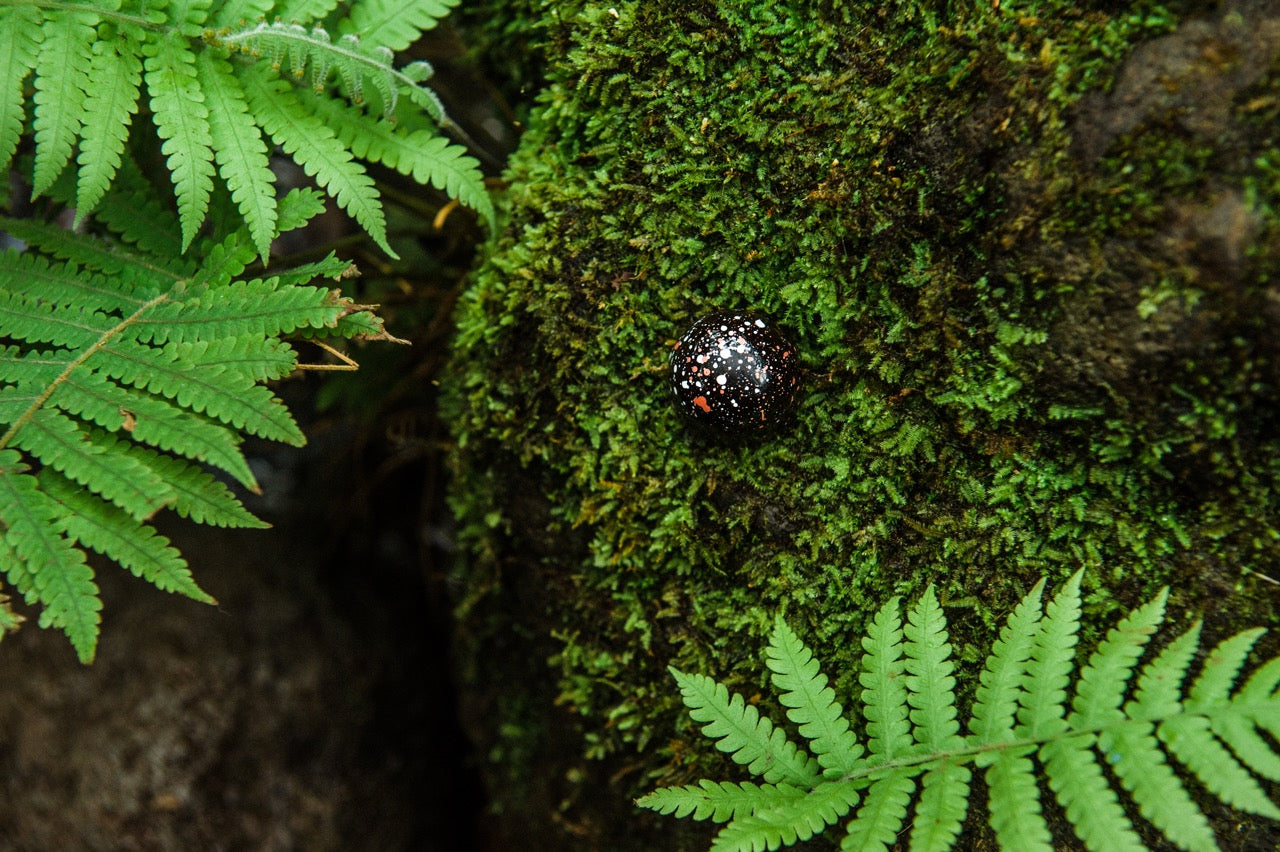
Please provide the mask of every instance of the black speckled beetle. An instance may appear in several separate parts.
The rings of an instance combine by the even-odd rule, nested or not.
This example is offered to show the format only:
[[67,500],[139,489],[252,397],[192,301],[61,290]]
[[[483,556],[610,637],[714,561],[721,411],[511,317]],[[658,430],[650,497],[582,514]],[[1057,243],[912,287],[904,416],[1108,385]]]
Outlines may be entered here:
[[677,409],[695,423],[711,426],[725,434],[737,435],[755,433],[773,426],[791,409],[799,382],[800,370],[796,348],[779,334],[768,319],[752,312],[728,312],[720,311],[701,318],[682,336],[670,356],[671,388]]

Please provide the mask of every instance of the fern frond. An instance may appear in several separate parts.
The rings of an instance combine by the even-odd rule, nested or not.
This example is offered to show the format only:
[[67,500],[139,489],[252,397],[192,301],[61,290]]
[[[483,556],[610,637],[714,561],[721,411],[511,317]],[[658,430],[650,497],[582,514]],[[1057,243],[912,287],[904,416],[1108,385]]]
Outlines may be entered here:
[[1101,731],[1099,735],[1098,747],[1123,787],[1132,797],[1143,817],[1181,848],[1192,850],[1218,850],[1218,845],[1207,820],[1181,781],[1168,764],[1150,723]]
[[[75,306],[94,311],[104,318],[107,312],[137,310],[146,300],[146,296],[135,296],[130,285],[137,280],[134,276],[121,274],[124,268],[118,270],[116,278],[111,281],[102,276],[81,274],[73,267],[52,263],[47,259],[29,252],[7,250],[0,253],[0,287],[22,293],[12,305],[16,310],[21,304],[23,312],[41,310],[41,305],[51,310]],[[11,235],[16,232],[0,221],[0,226]]]
[[1167,719],[1158,726],[1157,735],[1173,755],[1197,777],[1209,792],[1239,810],[1260,815],[1272,819],[1280,819],[1280,809],[1270,801],[1257,781],[1212,734],[1209,720],[1200,716],[1183,715]]
[[[62,627],[86,662],[95,653],[100,605],[83,550],[95,550],[159,587],[207,601],[180,555],[146,520],[164,508],[197,522],[221,526],[264,527],[204,465],[220,468],[254,491],[258,488],[239,445],[247,433],[297,444],[304,438],[287,409],[264,384],[294,370],[297,356],[283,336],[302,332],[351,337],[364,327],[343,321],[369,312],[331,289],[309,285],[308,269],[286,273],[290,280],[240,278],[257,251],[245,227],[216,240],[198,239],[189,259],[175,262],[180,224],[152,207],[132,164],[126,161],[115,181],[130,191],[125,200],[112,188],[99,207],[100,219],[121,219],[135,240],[134,249],[69,235],[38,223],[5,221],[0,226],[27,241],[25,251],[0,254],[0,452],[0,532],[6,558],[0,567],[10,584],[41,609],[41,624]],[[302,224],[322,206],[318,193],[303,190],[280,199],[278,223]],[[337,277],[349,274],[349,265],[329,258],[310,270]],[[68,180],[59,180],[51,192],[69,193]]]
[[411,132],[337,101],[303,93],[310,108],[330,126],[336,129],[339,138],[358,157],[382,164],[425,185],[433,186],[472,209],[488,224],[495,222],[492,201],[484,188],[483,177],[478,160],[468,155],[465,148],[450,142],[447,138],[422,130]]
[[[22,277],[34,277],[43,286],[47,280],[55,279],[81,291],[79,297],[90,299],[94,307],[103,310],[124,310],[134,307],[172,287],[180,276],[115,244],[86,239],[61,227],[34,220],[0,217],[0,230],[23,242],[27,249],[23,251],[7,250],[0,268],[10,283],[20,274],[9,271],[16,267],[23,267]],[[103,273],[109,281],[99,282],[94,275],[79,272]],[[69,265],[54,265],[49,259],[69,261]],[[94,282],[86,283],[85,278],[94,278]]]
[[1080,674],[1069,721],[1072,728],[1099,727],[1124,718],[1120,708],[1133,671],[1149,640],[1163,620],[1167,590],[1163,590],[1158,596],[1125,616],[1116,627],[1112,628],[1095,651]]
[[98,41],[93,44],[89,75],[91,82],[84,105],[78,166],[76,205],[76,225],[95,208],[105,194],[120,166],[132,116],[137,112],[142,69],[139,47],[130,39],[123,38],[113,41]]
[[[157,397],[119,386],[96,373],[82,370],[73,373],[59,384],[49,399],[49,404],[93,423],[107,432],[125,432],[136,441],[220,468],[251,490],[257,487],[256,481],[240,449],[240,440],[235,433]],[[65,358],[55,361],[65,370],[69,363]]]
[[392,257],[398,257],[386,241],[385,219],[373,181],[331,130],[302,106],[287,83],[277,78],[272,78],[256,66],[246,69],[244,76],[246,94],[259,124],[284,151],[297,159],[307,173],[332,195],[341,207],[352,216],[379,246]]
[[1108,784],[1091,748],[1095,738],[1092,733],[1080,736],[1054,740],[1042,746],[1040,753],[1051,788],[1084,845],[1090,849],[1142,850],[1144,846],[1132,828],[1114,792]]
[[1002,849],[1032,852],[1048,852],[1053,849],[1051,833],[1043,816],[1039,798],[1040,794],[1035,766],[1030,757],[1036,750],[1034,746],[1000,749],[993,758],[979,754],[980,765],[986,765],[985,779],[989,792],[989,822]]
[[269,166],[268,152],[258,127],[250,115],[243,90],[229,63],[211,51],[202,51],[197,60],[197,78],[208,99],[210,136],[220,173],[241,213],[259,255],[266,261],[276,229],[275,177]]
[[39,27],[43,35],[35,67],[34,119],[35,155],[33,175],[33,197],[43,194],[53,183],[69,160],[76,140],[80,133],[89,80],[91,49],[98,17],[90,11],[82,9],[65,9],[48,12]]
[[730,754],[734,761],[747,767],[751,773],[773,783],[784,781],[809,787],[817,780],[818,774],[815,761],[788,740],[784,732],[736,694],[731,698],[726,688],[705,676],[687,674],[670,669],[680,687],[684,701],[694,721],[706,723],[702,729],[705,735],[716,741],[717,749]]
[[338,257],[331,252],[324,259],[277,272],[273,275],[282,286],[289,286],[310,281],[319,278],[327,278],[331,280],[338,280],[354,273],[354,266],[351,262]]
[[229,369],[254,382],[267,382],[282,378],[293,372],[297,365],[297,354],[290,345],[279,339],[249,333],[215,340],[200,340],[175,345],[173,350],[180,360],[197,367],[216,370]]
[[6,37],[0,40],[0,167],[7,170],[15,154],[25,121],[24,103],[25,97],[25,80],[35,66],[39,54],[42,16],[38,9],[25,7],[0,8],[0,32],[6,33]]
[[[914,798],[910,848],[946,850],[955,846],[968,812],[971,762],[984,768],[990,821],[1001,849],[1051,851],[1055,841],[1042,814],[1041,785],[1052,790],[1067,821],[1088,849],[1143,849],[1143,842],[1121,798],[1126,793],[1150,825],[1179,847],[1198,851],[1218,848],[1211,829],[1186,788],[1191,778],[1220,801],[1249,813],[1280,821],[1280,808],[1268,798],[1258,778],[1280,779],[1280,753],[1273,740],[1280,731],[1280,658],[1267,661],[1237,687],[1242,669],[1262,630],[1248,630],[1226,639],[1210,652],[1192,685],[1182,686],[1198,648],[1200,626],[1194,625],[1139,668],[1147,645],[1163,620],[1167,591],[1131,611],[1107,632],[1073,680],[1071,676],[1080,624],[1082,575],[1077,571],[1042,611],[1040,581],[1014,609],[984,665],[965,736],[956,722],[953,671],[944,615],[931,587],[924,592],[902,624],[897,597],[888,601],[869,622],[859,666],[867,749],[830,726],[835,699],[809,650],[781,620],[775,627],[766,659],[789,716],[822,759],[824,775],[792,776],[785,791],[774,785],[751,786],[749,793],[708,782],[646,795],[638,804],[665,812],[727,820],[712,848],[763,849],[793,843],[825,828],[862,798],[855,817],[846,824],[842,850],[885,849],[897,844]],[[724,751],[753,745],[735,760],[758,760],[769,743],[785,735],[711,679],[676,673],[689,704]],[[1132,699],[1123,702],[1136,673]]]
[[149,44],[145,66],[145,75],[153,116],[175,189],[182,232],[182,251],[190,245],[206,215],[213,186],[214,156],[208,109],[205,104],[205,95],[197,79],[195,55],[184,38],[172,32]]
[[387,47],[394,52],[402,51],[419,38],[421,33],[432,28],[457,5],[458,0],[413,0],[409,3],[402,0],[365,0],[353,7],[350,16],[342,22],[341,32],[358,34],[363,41]]
[[298,23],[278,20],[273,22],[261,22],[251,28],[216,35],[218,46],[266,58],[272,71],[300,81],[309,76],[311,89],[318,93],[323,91],[332,72],[336,69],[348,96],[354,103],[361,104],[365,102],[364,87],[367,80],[381,96],[386,117],[394,114],[400,86],[418,87],[416,82],[394,67],[392,50],[376,43],[364,44],[359,34],[348,32],[335,42],[321,26],[309,28]]
[[786,716],[798,726],[800,734],[810,741],[812,752],[824,770],[835,770],[842,774],[852,771],[858,763],[862,749],[843,714],[843,710],[820,670],[820,664],[779,616],[768,648],[767,666],[773,671],[773,685],[780,691],[779,702],[789,709]]

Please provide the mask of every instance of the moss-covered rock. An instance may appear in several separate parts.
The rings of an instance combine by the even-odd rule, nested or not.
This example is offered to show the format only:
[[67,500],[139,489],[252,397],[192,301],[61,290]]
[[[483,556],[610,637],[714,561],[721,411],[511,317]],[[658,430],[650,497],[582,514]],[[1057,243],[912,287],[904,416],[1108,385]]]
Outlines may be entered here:
[[[1207,613],[1214,631],[1274,620],[1274,589],[1262,575],[1280,570],[1280,13],[1274,3],[1085,3],[661,3],[559,8],[493,21],[493,31],[543,33],[548,81],[508,172],[507,224],[462,300],[445,405],[457,438],[454,499],[464,550],[458,571],[460,657],[477,737],[489,751],[496,804],[510,822],[584,848],[673,848],[676,827],[633,812],[630,795],[719,768],[680,709],[667,664],[759,688],[761,649],[775,612],[785,613],[849,695],[863,622],[883,599],[937,585],[962,659],[980,659],[1004,613],[1042,573],[1056,580],[1085,565],[1092,615],[1105,616],[1171,584],[1174,611]],[[771,314],[800,346],[807,382],[792,429],[764,440],[729,445],[683,427],[666,394],[669,346],[697,316],[723,307]]]

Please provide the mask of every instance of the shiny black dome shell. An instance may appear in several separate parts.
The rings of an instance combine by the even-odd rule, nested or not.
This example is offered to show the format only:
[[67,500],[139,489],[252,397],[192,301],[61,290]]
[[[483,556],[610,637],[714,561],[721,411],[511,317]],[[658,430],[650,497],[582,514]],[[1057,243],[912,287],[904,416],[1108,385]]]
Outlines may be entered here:
[[796,348],[780,334],[769,319],[753,312],[720,311],[702,317],[682,336],[670,355],[671,389],[677,409],[692,421],[728,434],[747,434],[769,429],[791,410],[800,378],[800,369]]

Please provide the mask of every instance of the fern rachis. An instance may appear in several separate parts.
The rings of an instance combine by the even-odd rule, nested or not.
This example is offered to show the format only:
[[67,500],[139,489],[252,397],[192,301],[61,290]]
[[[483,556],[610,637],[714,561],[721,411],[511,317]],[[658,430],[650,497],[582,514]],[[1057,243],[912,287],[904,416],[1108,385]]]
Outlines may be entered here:
[[955,720],[955,688],[942,610],[930,587],[902,621],[896,597],[878,611],[863,642],[861,725],[849,725],[814,658],[780,617],[768,646],[768,663],[780,701],[825,770],[820,776],[808,768],[815,760],[757,711],[709,679],[672,670],[691,713],[720,749],[763,779],[764,784],[708,782],[656,790],[637,802],[648,809],[725,823],[712,848],[754,850],[787,845],[846,818],[842,849],[888,848],[902,832],[912,798],[916,799],[911,848],[943,849],[952,847],[966,818],[972,765],[986,784],[989,821],[1003,849],[1053,849],[1053,839],[1040,808],[1039,778],[1042,774],[1076,833],[1088,848],[1143,848],[1115,789],[1122,788],[1153,827],[1184,849],[1217,849],[1211,829],[1166,754],[1214,796],[1240,810],[1275,819],[1280,813],[1255,778],[1280,779],[1280,757],[1268,739],[1280,731],[1280,659],[1271,660],[1237,687],[1240,669],[1261,631],[1246,631],[1217,645],[1188,690],[1182,684],[1198,645],[1198,625],[1178,637],[1142,666],[1138,665],[1164,616],[1164,593],[1125,616],[1105,637],[1075,677],[1071,676],[1080,621],[1080,574],[1076,574],[1045,608],[1041,603],[1042,580],[1014,610],[983,667],[965,735]]

